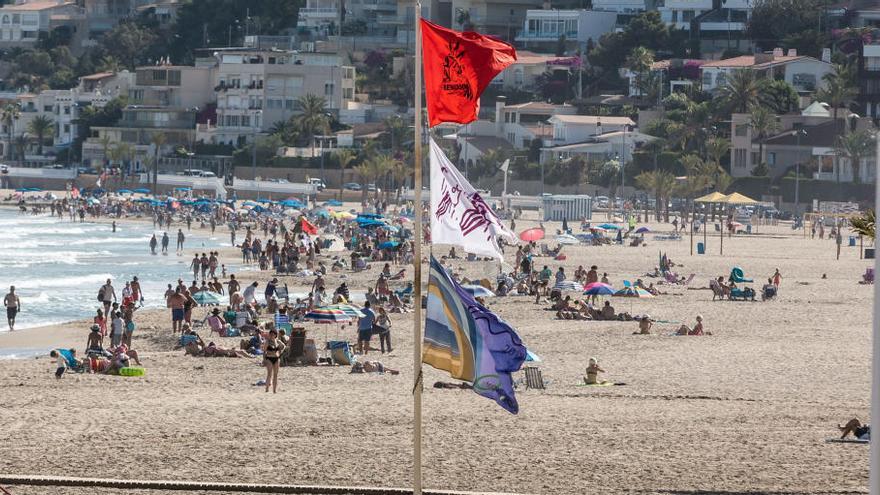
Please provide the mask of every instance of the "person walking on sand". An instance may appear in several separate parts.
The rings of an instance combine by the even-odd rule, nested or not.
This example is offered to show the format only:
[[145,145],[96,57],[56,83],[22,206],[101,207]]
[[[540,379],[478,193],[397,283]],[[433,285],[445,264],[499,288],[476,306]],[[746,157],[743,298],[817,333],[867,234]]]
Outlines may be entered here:
[[167,302],[167,306],[171,309],[172,315],[172,331],[175,335],[179,329],[182,331],[182,326],[184,322],[185,312],[185,306],[187,302],[187,299],[178,286],[173,294],[168,297]]
[[177,251],[179,252],[183,250],[184,246],[185,236],[181,229],[178,229],[177,238]]
[[109,319],[110,313],[110,308],[113,302],[117,302],[117,297],[115,293],[115,289],[113,288],[111,279],[107,279],[105,284],[99,289],[98,298],[103,304],[104,308],[104,313]]
[[193,278],[197,280],[198,276],[201,264],[199,257],[197,253],[195,253],[190,265],[190,267],[193,272]]
[[280,358],[286,346],[278,337],[278,332],[274,328],[269,331],[269,335],[263,345],[264,364],[267,369],[266,387],[264,392],[268,393],[271,385],[273,394],[277,392],[278,374],[280,366]]
[[9,294],[8,292],[4,298],[4,305],[6,309],[8,326],[10,331],[14,331],[14,327],[17,314],[21,311],[21,305],[19,296],[15,292],[15,286],[10,286]]
[[165,233],[164,231],[161,243],[162,247],[162,252],[163,254],[167,254],[170,240],[168,235],[166,231]]
[[149,246],[152,254],[154,255],[157,254],[156,251],[158,245],[158,241],[155,234],[153,234],[149,242]]
[[779,269],[777,267],[772,277],[772,282],[774,286],[778,289],[781,283],[782,276]]
[[134,276],[132,282],[131,280],[130,286],[132,291],[133,303],[141,303],[143,306],[144,299],[143,292],[140,285],[138,277]]

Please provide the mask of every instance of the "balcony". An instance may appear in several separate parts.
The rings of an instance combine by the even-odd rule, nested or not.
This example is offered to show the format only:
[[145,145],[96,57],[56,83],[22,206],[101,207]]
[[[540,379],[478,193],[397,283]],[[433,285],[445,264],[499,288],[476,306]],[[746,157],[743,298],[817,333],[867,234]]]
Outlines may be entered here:
[[561,33],[559,32],[522,32],[516,36],[516,41],[557,41],[562,34],[568,39],[573,40],[577,39],[578,33],[575,29],[575,31],[569,31]]

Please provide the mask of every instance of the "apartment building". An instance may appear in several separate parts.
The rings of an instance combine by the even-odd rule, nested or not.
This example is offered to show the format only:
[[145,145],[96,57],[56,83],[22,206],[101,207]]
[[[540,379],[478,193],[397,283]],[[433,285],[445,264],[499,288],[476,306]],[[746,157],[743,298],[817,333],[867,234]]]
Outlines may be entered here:
[[577,67],[583,62],[577,57],[558,57],[551,55],[544,55],[522,50],[517,50],[517,61],[509,66],[495,77],[491,83],[492,87],[507,91],[516,90],[533,91],[537,89],[537,83],[540,77],[548,72],[563,71],[567,73],[571,67]]
[[189,66],[162,65],[138,67],[135,72],[135,82],[128,92],[129,104],[137,105],[185,108],[202,108],[215,100],[215,91],[217,72],[216,66]]
[[254,133],[267,131],[275,124],[286,120],[298,113],[297,99],[306,95],[316,95],[326,98],[328,111],[336,113],[354,99],[355,79],[355,68],[343,65],[340,55],[321,53],[304,53],[264,50],[229,50],[217,53],[217,84],[216,89],[217,121],[200,125],[198,139],[208,143],[226,143],[235,144],[244,139],[250,139]]
[[693,38],[700,40],[700,51],[705,55],[717,54],[729,49],[733,49],[745,52],[750,52],[753,44],[746,34],[746,26],[752,10],[753,0],[666,0],[658,8],[662,19],[672,27],[688,31]]
[[442,11],[448,10],[451,20],[451,27],[455,29],[463,29],[463,24],[458,20],[464,20],[472,25],[476,31],[486,34],[497,36],[505,40],[515,40],[519,31],[524,25],[528,10],[542,9],[544,1],[540,0],[452,0],[448,2],[439,2],[437,16],[441,15]]
[[25,47],[33,46],[37,42],[40,32],[48,32],[57,27],[65,25],[76,27],[83,27],[87,17],[87,13],[85,9],[73,1],[57,0],[44,0],[24,1],[20,0],[12,4],[3,5],[0,9],[0,48]]
[[570,46],[584,48],[589,40],[597,42],[602,35],[613,31],[617,28],[618,13],[614,11],[584,10],[528,10],[522,29],[517,36],[515,40],[523,46],[537,48],[544,50],[554,51],[560,37],[564,36]]

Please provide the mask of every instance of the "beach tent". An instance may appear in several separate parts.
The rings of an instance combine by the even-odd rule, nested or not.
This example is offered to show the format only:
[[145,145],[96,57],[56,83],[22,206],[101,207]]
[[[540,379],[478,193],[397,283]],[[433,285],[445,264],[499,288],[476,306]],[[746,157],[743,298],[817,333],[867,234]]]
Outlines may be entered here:
[[701,203],[715,203],[719,202],[728,196],[716,191],[709,194],[702,196],[698,198],[694,199],[694,202]]
[[753,205],[759,202],[739,193],[735,192],[717,201],[718,203],[734,205]]

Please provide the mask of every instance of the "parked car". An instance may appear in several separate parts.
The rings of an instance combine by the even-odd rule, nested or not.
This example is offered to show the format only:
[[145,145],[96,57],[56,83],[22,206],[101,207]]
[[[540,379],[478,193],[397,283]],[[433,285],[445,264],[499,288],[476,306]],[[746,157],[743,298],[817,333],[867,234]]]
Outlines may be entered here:
[[371,184],[367,184],[367,190],[370,192],[376,192],[377,190],[377,188],[375,184],[373,183],[369,183]]
[[3,164],[0,164],[0,173],[4,174],[8,174],[9,173],[9,169],[7,165]]
[[351,182],[343,184],[343,189],[353,191],[362,191],[362,186],[358,183]]
[[311,178],[308,183],[316,186],[318,191],[323,191],[326,187],[326,186],[323,180],[319,178]]

